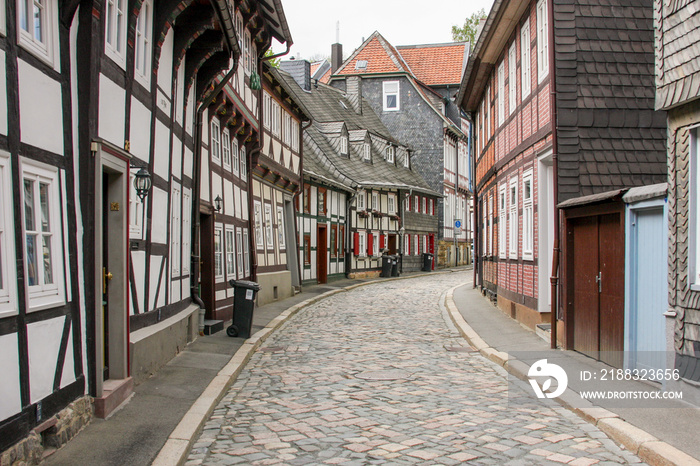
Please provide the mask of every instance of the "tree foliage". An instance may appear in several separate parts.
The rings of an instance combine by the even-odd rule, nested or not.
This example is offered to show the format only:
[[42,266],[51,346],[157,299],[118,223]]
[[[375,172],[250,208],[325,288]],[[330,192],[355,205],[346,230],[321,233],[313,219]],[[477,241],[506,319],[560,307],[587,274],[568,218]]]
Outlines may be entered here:
[[475,42],[480,20],[487,17],[487,14],[483,8],[465,19],[463,26],[452,25],[452,35],[454,41],[466,41],[470,43],[470,47],[473,49]]
[[[269,64],[275,68],[279,68],[280,58],[274,58],[276,59],[269,60]],[[268,57],[272,56],[275,54],[271,47],[266,50],[264,57]]]

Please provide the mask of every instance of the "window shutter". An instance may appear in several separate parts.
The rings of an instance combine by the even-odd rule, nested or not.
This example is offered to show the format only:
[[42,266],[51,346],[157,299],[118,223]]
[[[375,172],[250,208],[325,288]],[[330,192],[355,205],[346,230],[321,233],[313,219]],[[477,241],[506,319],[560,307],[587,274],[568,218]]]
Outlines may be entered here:
[[367,255],[372,257],[373,253],[373,249],[374,243],[373,245],[374,239],[374,235],[368,233],[367,238]]
[[383,250],[385,247],[385,235],[380,235],[380,241],[379,246],[380,250]]
[[359,232],[355,232],[354,235],[354,255],[358,255],[360,254],[359,247]]
[[419,197],[417,197],[417,210],[420,214],[421,212],[421,198]]
[[408,255],[412,254],[411,253],[411,235],[409,234],[407,234],[405,235],[408,246]]

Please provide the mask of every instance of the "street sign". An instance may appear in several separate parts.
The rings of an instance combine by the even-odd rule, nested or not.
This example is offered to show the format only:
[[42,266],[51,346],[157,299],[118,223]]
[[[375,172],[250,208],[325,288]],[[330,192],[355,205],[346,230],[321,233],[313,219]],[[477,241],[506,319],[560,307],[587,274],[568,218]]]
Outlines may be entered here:
[[461,229],[462,222],[461,224],[461,220],[455,220],[455,228],[459,229],[460,227]]

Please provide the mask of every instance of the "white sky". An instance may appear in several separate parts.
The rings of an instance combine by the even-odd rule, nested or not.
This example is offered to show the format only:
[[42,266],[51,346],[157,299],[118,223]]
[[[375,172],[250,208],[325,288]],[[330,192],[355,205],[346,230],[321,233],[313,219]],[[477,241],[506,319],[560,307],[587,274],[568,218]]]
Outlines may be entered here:
[[[362,43],[362,39],[369,37],[375,30],[382,34],[393,46],[452,42],[451,25],[463,25],[465,18],[483,7],[487,14],[494,0],[434,0],[430,1],[404,0],[347,0],[343,1],[331,0],[282,0],[283,5],[293,40],[293,45],[289,54],[281,59],[287,59],[293,55],[306,59],[318,56],[330,57],[331,44],[336,42],[336,22],[340,20],[340,42],[343,46],[343,53],[346,58]],[[273,49],[275,53],[283,52],[285,48],[273,40]]]

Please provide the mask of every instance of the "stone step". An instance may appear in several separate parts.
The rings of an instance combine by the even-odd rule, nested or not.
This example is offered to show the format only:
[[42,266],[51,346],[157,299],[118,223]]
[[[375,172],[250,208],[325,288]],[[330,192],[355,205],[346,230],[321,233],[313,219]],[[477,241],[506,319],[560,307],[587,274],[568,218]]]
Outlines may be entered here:
[[224,329],[224,320],[204,320],[204,335],[212,335]]

